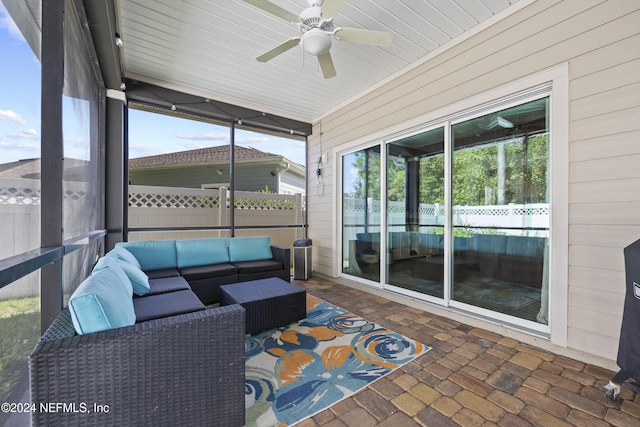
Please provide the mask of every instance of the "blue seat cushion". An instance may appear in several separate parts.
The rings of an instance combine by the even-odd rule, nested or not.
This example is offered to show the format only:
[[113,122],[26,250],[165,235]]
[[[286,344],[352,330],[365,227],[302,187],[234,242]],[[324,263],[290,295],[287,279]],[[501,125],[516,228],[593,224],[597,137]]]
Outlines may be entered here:
[[538,255],[542,255],[543,246],[544,242],[542,238],[537,237],[519,236],[508,236],[506,247],[506,254],[511,255],[527,257],[535,257]]
[[231,262],[251,261],[268,259],[272,259],[273,257],[270,244],[270,238],[267,236],[259,236],[257,237],[241,237],[231,238],[228,240],[229,260]]
[[183,277],[179,276],[175,276],[173,277],[168,277],[153,279],[149,280],[150,289],[147,296],[170,292],[182,290],[191,290],[191,289],[188,283]]
[[202,238],[200,239],[181,240],[176,241],[178,268],[182,268],[223,263],[228,263],[229,257],[227,247],[227,238]]
[[142,271],[172,268],[177,268],[177,253],[175,240],[159,240],[155,241],[125,242],[116,243],[116,247],[123,247],[133,254],[140,264]]
[[180,269],[181,275],[188,281],[212,278],[233,275],[237,273],[237,269],[233,265],[225,263],[223,264],[219,264],[200,266],[184,268]]
[[180,274],[177,268],[168,268],[164,269],[150,270],[145,271],[150,280],[153,279],[161,278],[174,277],[180,276]]
[[233,264],[236,268],[239,274],[256,273],[268,271],[276,271],[280,270],[284,268],[282,263],[277,261],[271,260],[259,260],[255,261],[234,262]]
[[122,269],[113,264],[94,273],[82,282],[69,299],[68,305],[74,327],[79,335],[97,332],[132,325],[136,322],[136,317],[132,300],[132,284]]
[[178,291],[142,297],[133,299],[136,321],[138,323],[154,319],[156,319],[203,310],[206,308],[194,293],[189,290]]
[[379,242],[380,240],[380,233],[357,233],[355,238],[359,241],[366,242],[374,243],[372,242]]
[[506,250],[507,235],[485,235],[477,234],[472,237],[471,249],[481,253],[496,254],[504,254]]

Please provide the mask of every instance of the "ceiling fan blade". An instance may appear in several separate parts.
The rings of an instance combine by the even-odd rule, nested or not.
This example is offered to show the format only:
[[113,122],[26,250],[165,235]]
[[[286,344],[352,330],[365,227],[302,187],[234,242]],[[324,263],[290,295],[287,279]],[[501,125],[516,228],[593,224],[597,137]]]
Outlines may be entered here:
[[328,79],[336,76],[336,71],[331,56],[329,52],[318,56],[317,58],[325,79]]
[[351,28],[339,28],[336,33],[335,36],[339,39],[349,42],[351,42],[372,45],[385,47],[390,45],[393,40],[393,34],[389,32],[385,32]]
[[330,19],[335,17],[343,6],[347,0],[324,0],[321,9],[321,14],[324,19]]
[[294,14],[279,6],[267,0],[244,0],[245,2],[250,4],[260,9],[278,17],[288,22],[296,23],[299,22],[299,16]]
[[256,59],[260,62],[266,62],[281,54],[294,47],[298,45],[301,37],[294,37],[284,42],[272,49],[257,57]]

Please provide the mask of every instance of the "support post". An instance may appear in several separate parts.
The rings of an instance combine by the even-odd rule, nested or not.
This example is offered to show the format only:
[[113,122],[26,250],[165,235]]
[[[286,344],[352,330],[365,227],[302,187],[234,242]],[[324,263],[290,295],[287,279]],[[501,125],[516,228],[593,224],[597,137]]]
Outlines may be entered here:
[[[63,187],[64,179],[63,110],[62,106],[64,79],[64,0],[42,0],[42,45],[41,136],[41,248],[61,247],[63,243]],[[41,273],[41,331],[45,331],[63,308],[63,259],[61,258],[42,268]]]

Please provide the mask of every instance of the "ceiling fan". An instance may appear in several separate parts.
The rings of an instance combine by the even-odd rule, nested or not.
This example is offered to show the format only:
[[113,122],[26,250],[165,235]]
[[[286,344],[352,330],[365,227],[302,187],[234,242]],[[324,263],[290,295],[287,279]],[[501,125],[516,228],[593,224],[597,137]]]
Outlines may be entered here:
[[484,117],[478,125],[481,129],[486,130],[491,130],[496,127],[507,128],[513,128],[514,124],[508,120],[496,114],[495,114]]
[[351,42],[385,47],[390,45],[393,39],[393,33],[352,28],[343,28],[335,25],[333,19],[347,0],[308,0],[309,7],[303,10],[299,16],[267,0],[244,0],[245,2],[274,15],[286,21],[297,25],[301,33],[300,37],[294,37],[284,42],[256,58],[261,62],[266,62],[300,44],[304,52],[316,56],[325,80],[334,77],[336,72],[330,52],[332,44],[332,36],[340,40]]

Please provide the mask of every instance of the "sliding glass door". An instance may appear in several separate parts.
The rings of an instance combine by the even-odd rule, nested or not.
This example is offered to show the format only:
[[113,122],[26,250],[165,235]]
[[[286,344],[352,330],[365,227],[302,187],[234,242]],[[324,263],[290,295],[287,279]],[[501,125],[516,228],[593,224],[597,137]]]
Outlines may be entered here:
[[369,148],[344,154],[342,158],[342,273],[371,281],[396,292],[534,329],[544,330],[548,324],[548,252],[550,233],[549,177],[550,117],[548,91],[531,96],[462,114],[440,124],[413,131]]
[[381,221],[380,180],[380,145],[369,148],[348,154],[342,157],[342,211],[343,261],[342,272],[380,283],[380,228]]
[[388,249],[386,284],[400,287],[415,292],[439,298],[444,298],[445,272],[444,260],[445,190],[444,127],[437,127],[387,144],[387,184],[386,188],[387,206],[387,242]]
[[501,313],[546,324],[547,317],[542,306],[542,297],[548,285],[545,269],[549,232],[549,181],[548,168],[549,152],[548,97],[537,100],[461,122],[452,126],[453,156],[453,198],[452,221],[454,245],[453,260],[453,300]]

